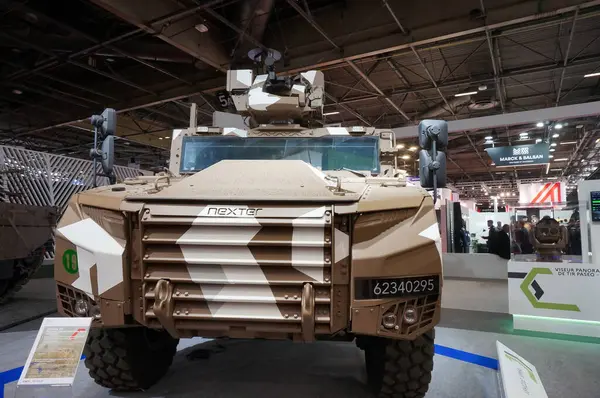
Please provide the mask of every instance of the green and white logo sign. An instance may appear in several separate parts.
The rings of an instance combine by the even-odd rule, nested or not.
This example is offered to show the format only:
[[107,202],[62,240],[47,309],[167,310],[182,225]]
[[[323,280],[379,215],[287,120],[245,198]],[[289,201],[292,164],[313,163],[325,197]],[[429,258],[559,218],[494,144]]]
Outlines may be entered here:
[[62,262],[63,266],[67,273],[72,274],[76,274],[78,271],[78,263],[77,252],[72,249],[68,249],[64,251],[62,258]]
[[527,275],[520,286],[521,289],[534,308],[540,308],[557,310],[562,311],[575,311],[579,312],[580,310],[578,306],[574,304],[554,303],[541,301],[542,298],[545,292],[537,281],[535,276],[542,275],[553,275],[552,270],[548,268],[533,268]]
[[511,262],[509,264],[508,280],[509,284],[509,313],[514,314],[580,320],[600,321],[600,308],[597,304],[600,300],[600,269],[590,264],[535,262]]

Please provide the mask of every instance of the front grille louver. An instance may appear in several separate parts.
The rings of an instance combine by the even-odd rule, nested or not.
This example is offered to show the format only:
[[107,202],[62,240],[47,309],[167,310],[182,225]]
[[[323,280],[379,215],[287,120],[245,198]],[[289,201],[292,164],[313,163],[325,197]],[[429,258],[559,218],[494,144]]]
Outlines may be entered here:
[[304,283],[311,282],[315,289],[315,314],[316,330],[329,332],[331,297],[332,228],[331,208],[327,207],[260,207],[263,217],[223,217],[205,216],[208,206],[183,206],[149,205],[142,218],[143,314],[148,325],[157,325],[158,319],[153,310],[156,283],[163,278],[173,283],[173,316],[176,330],[188,330],[202,328],[213,329],[239,327],[255,331],[284,330],[290,333],[299,333],[301,329],[301,296]]

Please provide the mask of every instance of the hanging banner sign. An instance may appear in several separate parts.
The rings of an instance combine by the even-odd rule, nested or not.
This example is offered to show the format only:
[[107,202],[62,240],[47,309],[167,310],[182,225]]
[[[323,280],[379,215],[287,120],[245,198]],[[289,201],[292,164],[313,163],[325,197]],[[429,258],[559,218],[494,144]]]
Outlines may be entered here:
[[549,144],[542,143],[538,144],[521,145],[502,147],[486,148],[487,153],[492,159],[496,167],[521,166],[540,164],[545,164],[549,163]]
[[544,183],[522,184],[519,187],[519,204],[543,204],[562,203],[566,202],[566,187],[564,182],[552,182],[550,183]]

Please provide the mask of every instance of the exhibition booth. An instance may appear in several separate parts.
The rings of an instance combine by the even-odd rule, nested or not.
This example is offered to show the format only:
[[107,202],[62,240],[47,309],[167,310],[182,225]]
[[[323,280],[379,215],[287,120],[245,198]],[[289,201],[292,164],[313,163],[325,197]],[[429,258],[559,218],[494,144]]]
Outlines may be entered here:
[[[594,337],[600,337],[600,311],[597,304],[598,287],[600,283],[600,259],[597,252],[600,247],[600,181],[580,181],[578,188],[578,202],[567,204],[562,183],[530,184],[519,186],[520,205],[493,212],[482,212],[474,209],[464,202],[447,200],[440,207],[439,216],[443,243],[444,278],[507,281],[508,309],[513,318],[513,329],[550,333]],[[486,239],[489,233],[488,222],[492,220],[494,227],[509,225],[510,256],[487,253]],[[468,246],[456,243],[466,234],[470,239]]]

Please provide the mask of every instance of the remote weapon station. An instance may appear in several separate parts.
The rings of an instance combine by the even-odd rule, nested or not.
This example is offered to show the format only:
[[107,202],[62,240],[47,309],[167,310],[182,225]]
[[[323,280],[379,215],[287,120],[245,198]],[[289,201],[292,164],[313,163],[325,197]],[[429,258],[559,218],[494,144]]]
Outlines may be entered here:
[[[248,55],[260,64],[256,70],[230,70],[227,74],[227,91],[237,112],[248,119],[248,129],[194,126],[173,132],[168,171],[78,193],[72,197],[57,230],[57,259],[55,266],[59,312],[70,317],[93,317],[93,327],[85,351],[87,369],[99,385],[120,390],[147,389],[163,376],[171,364],[179,339],[189,337],[284,339],[305,342],[328,339],[355,342],[365,353],[368,383],[378,397],[424,397],[430,383],[434,351],[434,327],[440,319],[442,275],[441,245],[433,198],[425,189],[445,186],[446,122],[426,120],[419,124],[421,188],[406,186],[405,173],[398,168],[398,151],[392,130],[369,127],[325,127],[320,123],[325,93],[323,72],[312,70],[292,76],[277,76],[274,67],[278,52],[257,50]],[[109,110],[93,123],[107,140],[114,131],[114,111]],[[94,154],[103,160],[105,174],[110,175],[112,156],[110,145]],[[65,256],[76,260],[77,267],[66,267],[61,259]]]

